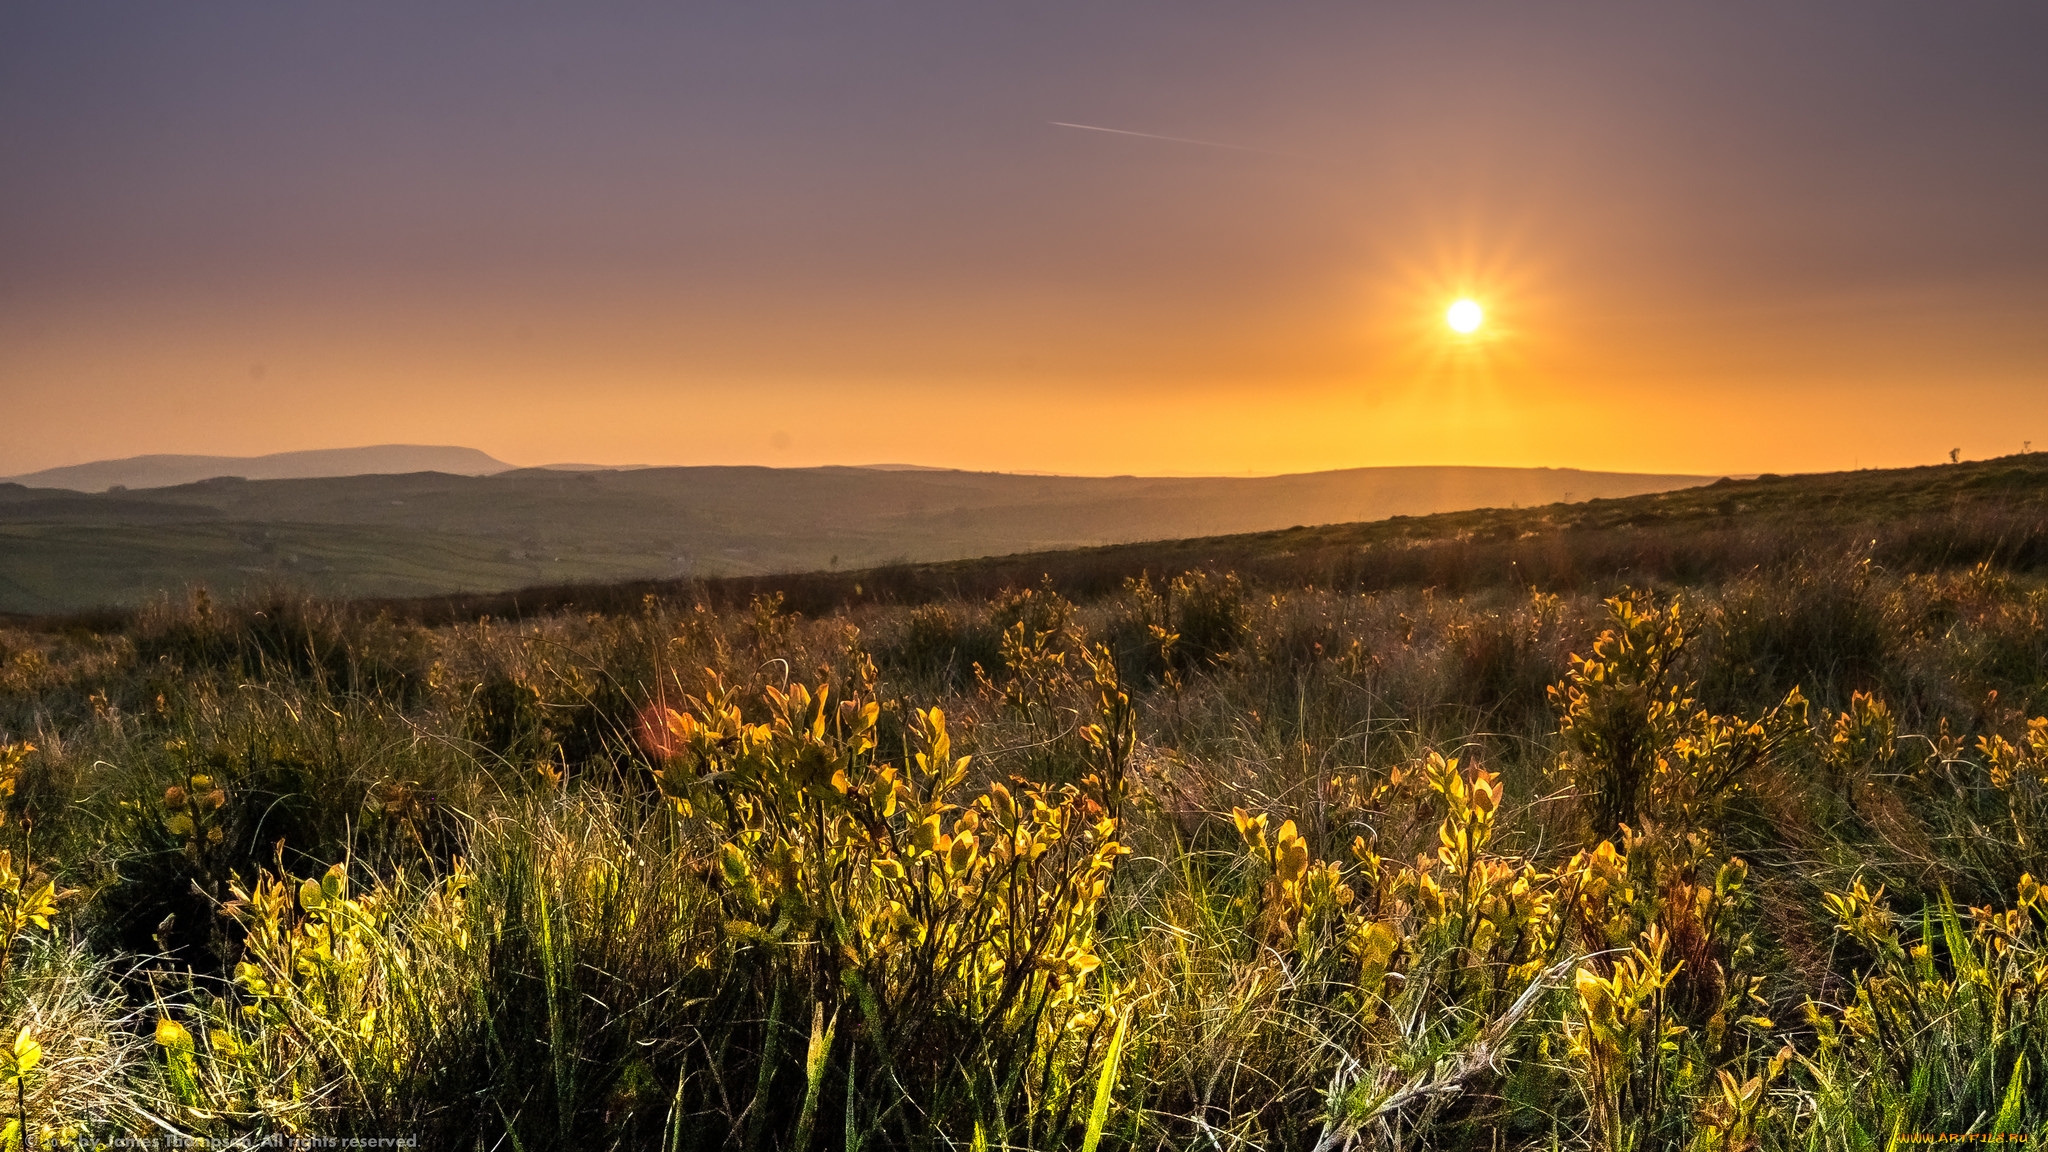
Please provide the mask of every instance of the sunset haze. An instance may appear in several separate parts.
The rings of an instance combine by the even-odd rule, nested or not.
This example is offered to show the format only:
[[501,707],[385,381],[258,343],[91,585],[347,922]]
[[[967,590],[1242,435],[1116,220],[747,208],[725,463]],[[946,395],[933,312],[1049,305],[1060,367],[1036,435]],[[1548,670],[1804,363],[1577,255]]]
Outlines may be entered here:
[[[1502,465],[1720,474],[1837,469],[2011,453],[2048,432],[2048,130],[2048,8],[1832,1],[1806,4],[967,5],[265,5],[18,4],[0,26],[0,475],[144,453],[257,454],[389,442],[468,444],[503,460],[808,466],[898,460],[949,467],[1104,475],[1269,474],[1380,465]],[[1470,338],[1446,329],[1446,307],[1469,295],[1486,320]]]

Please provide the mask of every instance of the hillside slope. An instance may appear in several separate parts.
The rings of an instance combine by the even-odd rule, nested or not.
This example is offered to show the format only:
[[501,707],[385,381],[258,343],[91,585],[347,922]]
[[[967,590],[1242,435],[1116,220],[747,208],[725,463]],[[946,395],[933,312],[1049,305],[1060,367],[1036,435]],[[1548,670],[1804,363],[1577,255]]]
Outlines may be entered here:
[[738,576],[926,561],[1247,532],[1476,508],[1617,497],[1703,484],[1709,477],[1494,468],[1384,468],[1257,478],[1054,477],[933,470],[704,467],[580,473],[524,468],[486,477],[440,473],[270,480],[215,479],[168,488],[95,494],[0,484],[0,612],[55,612],[133,603],[198,582],[224,592],[285,578],[326,595],[409,596],[502,590],[529,585],[645,578]]
[[1794,569],[1821,581],[1856,577],[1834,567],[1850,556],[1865,568],[1925,571],[1985,565],[2004,571],[2048,571],[2048,452],[1953,465],[1744,479],[1642,495],[1520,508],[1483,508],[1273,530],[842,570],[684,580],[538,585],[500,594],[385,602],[384,607],[425,619],[544,614],[561,610],[633,610],[649,595],[744,607],[756,596],[781,596],[786,607],[814,616],[854,604],[976,600],[1048,580],[1069,597],[1085,599],[1116,592],[1130,578],[1204,570],[1235,573],[1255,587],[1276,591],[1306,587],[1350,591],[1430,587],[1452,594],[1500,586],[1557,592],[1640,584],[1712,584],[1753,573]]

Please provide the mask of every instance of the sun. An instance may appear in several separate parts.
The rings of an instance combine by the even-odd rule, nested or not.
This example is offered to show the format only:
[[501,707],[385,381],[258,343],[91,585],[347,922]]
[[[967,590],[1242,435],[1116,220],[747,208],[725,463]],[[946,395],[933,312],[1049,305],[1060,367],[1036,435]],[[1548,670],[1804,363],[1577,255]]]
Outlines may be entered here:
[[1468,298],[1458,300],[1449,307],[1445,315],[1445,320],[1449,327],[1461,334],[1471,334],[1480,327],[1484,319],[1484,311],[1478,303]]

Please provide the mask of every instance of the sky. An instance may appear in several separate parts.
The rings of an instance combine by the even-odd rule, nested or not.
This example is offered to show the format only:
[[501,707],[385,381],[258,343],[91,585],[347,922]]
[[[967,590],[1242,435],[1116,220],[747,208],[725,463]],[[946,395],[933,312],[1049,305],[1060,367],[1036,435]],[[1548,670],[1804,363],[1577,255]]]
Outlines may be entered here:
[[[513,463],[810,464],[886,462],[1093,474],[1264,474],[1378,465],[1477,464],[1699,473],[1836,470],[2012,454],[2048,428],[2048,4],[1910,0],[1431,0],[1329,3],[613,2],[12,0],[0,8],[0,474],[153,452],[247,454],[389,442],[472,445]],[[1445,326],[1445,308],[1469,296],[1487,315],[1469,338]]]

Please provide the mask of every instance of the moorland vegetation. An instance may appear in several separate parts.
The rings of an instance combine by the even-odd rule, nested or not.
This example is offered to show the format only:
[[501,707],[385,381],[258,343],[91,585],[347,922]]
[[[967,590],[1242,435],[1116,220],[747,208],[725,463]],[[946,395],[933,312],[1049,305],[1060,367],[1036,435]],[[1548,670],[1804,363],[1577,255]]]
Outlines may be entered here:
[[189,1134],[218,1142],[277,1133],[407,1135],[429,1148],[1636,1149],[1873,1149],[1945,1134],[2048,1136],[2048,540],[2038,487],[1986,486],[1972,499],[1799,504],[1796,479],[1699,490],[1700,520],[1658,525],[1674,497],[1605,503],[1601,521],[1478,536],[1453,516],[1321,553],[1261,543],[1078,554],[1019,580],[1017,562],[764,583],[691,584],[483,603],[352,604],[279,594],[221,603],[199,592],[131,613],[17,621],[0,632],[0,1143]]

